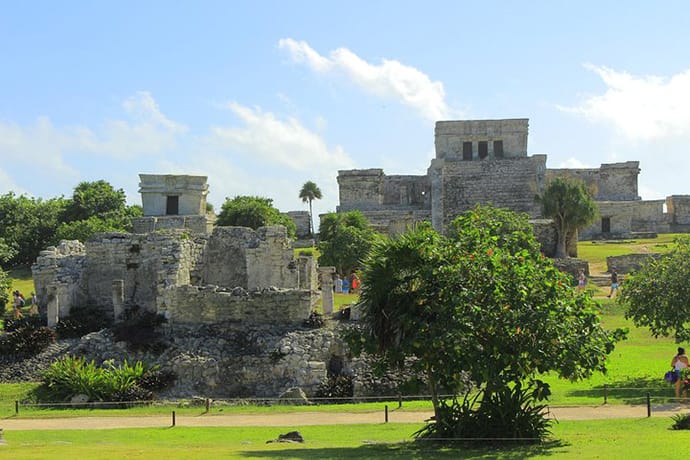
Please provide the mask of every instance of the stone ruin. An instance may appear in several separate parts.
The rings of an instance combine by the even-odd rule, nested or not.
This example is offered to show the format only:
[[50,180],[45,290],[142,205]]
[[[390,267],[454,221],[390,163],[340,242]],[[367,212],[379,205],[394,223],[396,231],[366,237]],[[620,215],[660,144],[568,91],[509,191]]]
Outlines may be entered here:
[[[144,216],[135,226],[135,233],[104,233],[83,244],[77,241],[64,241],[41,252],[32,269],[41,315],[50,327],[68,315],[73,306],[93,306],[110,319],[118,321],[126,309],[135,307],[162,314],[167,319],[165,331],[169,346],[161,356],[142,356],[149,362],[159,364],[177,375],[173,396],[201,395],[215,397],[259,396],[274,397],[293,387],[300,387],[310,396],[325,379],[336,363],[342,373],[347,351],[333,330],[308,330],[302,326],[320,300],[318,270],[311,256],[295,256],[285,228],[281,226],[252,229],[240,227],[212,227],[206,215],[205,199],[208,189],[205,177],[148,175],[141,174],[141,188]],[[74,352],[97,360],[134,358],[132,353],[103,331],[85,337]],[[326,310],[332,307],[332,296],[328,296]]]
[[[626,237],[636,233],[690,232],[690,195],[672,195],[663,200],[642,201],[638,194],[639,162],[633,161],[602,165],[598,168],[582,169],[546,169],[546,154],[527,156],[528,118],[495,120],[438,121],[435,128],[435,155],[425,175],[385,175],[382,169],[343,170],[338,172],[339,202],[338,211],[360,210],[379,231],[390,234],[400,233],[418,221],[431,221],[435,229],[442,233],[453,218],[480,203],[491,203],[495,206],[526,213],[533,219],[540,219],[540,209],[535,199],[550,179],[557,176],[579,177],[594,193],[599,209],[599,220],[579,233],[580,239]],[[542,239],[546,254],[556,242]]]

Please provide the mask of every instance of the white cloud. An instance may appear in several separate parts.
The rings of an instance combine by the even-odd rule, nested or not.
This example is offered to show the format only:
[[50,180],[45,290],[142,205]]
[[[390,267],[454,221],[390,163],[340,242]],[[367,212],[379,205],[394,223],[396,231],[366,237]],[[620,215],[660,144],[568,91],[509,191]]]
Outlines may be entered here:
[[560,107],[563,110],[578,114],[594,122],[604,122],[612,125],[629,141],[648,141],[665,137],[690,136],[690,69],[668,78],[656,76],[636,76],[625,72],[621,72],[602,66],[598,66],[587,64],[586,68],[599,75],[607,87],[605,93],[586,98],[582,103],[574,107]]
[[226,106],[244,123],[244,127],[226,127],[218,126],[212,127],[209,141],[215,148],[227,151],[247,154],[268,164],[277,164],[296,171],[351,169],[354,163],[341,146],[337,146],[329,148],[321,137],[301,124],[296,118],[279,119],[270,112],[265,112],[259,107],[251,108],[232,102]]
[[284,38],[279,41],[279,47],[286,50],[294,62],[304,64],[317,73],[326,73],[336,71],[341,71],[354,83],[365,90],[381,98],[396,100],[418,111],[423,117],[432,121],[447,119],[451,111],[445,101],[445,92],[442,82],[431,80],[428,75],[413,67],[405,65],[395,60],[383,59],[381,65],[374,65],[367,62],[346,48],[339,48],[331,52],[329,57],[320,56],[308,43],[288,38]]
[[580,159],[571,157],[561,162],[555,167],[558,169],[581,169],[596,168],[600,165],[595,166],[582,162]]

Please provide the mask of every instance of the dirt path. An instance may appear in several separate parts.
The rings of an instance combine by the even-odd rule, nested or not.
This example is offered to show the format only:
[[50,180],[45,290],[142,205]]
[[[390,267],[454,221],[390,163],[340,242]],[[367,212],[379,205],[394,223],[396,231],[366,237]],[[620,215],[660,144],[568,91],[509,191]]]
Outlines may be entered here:
[[[345,424],[375,424],[384,423],[385,415],[383,411],[377,412],[347,413],[302,412],[294,413],[239,415],[217,415],[213,414],[194,416],[176,416],[176,426],[195,427],[264,426],[297,427],[310,425]],[[0,428],[6,431],[15,430],[47,430],[171,427],[173,414],[169,416],[107,417],[85,417],[38,419],[9,418],[0,420]],[[558,420],[580,420],[622,418],[643,418],[647,416],[647,407],[643,405],[604,405],[583,407],[550,407],[549,417]],[[431,412],[391,410],[387,419],[392,423],[422,423],[431,416]],[[652,406],[652,417],[669,417],[675,414],[690,412],[690,407],[677,405]]]

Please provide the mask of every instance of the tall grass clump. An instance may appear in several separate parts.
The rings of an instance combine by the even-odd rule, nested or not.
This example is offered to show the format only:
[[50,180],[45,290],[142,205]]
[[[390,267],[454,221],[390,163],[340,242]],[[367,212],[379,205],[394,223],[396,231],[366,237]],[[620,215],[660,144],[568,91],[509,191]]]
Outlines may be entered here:
[[53,363],[42,375],[42,383],[35,391],[36,398],[43,402],[62,402],[69,401],[77,395],[85,395],[89,401],[140,401],[153,399],[153,390],[162,389],[171,379],[164,377],[158,366],[147,366],[141,360],[131,365],[127,360],[117,366],[112,360],[104,362],[100,367],[93,361],[67,356]]

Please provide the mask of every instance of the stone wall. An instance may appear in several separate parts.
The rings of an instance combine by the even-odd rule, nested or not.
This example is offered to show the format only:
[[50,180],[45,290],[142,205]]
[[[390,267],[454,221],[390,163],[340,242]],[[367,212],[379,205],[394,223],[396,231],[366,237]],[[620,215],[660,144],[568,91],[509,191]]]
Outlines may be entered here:
[[581,180],[592,193],[597,201],[633,201],[640,200],[638,193],[638,188],[639,162],[635,161],[630,161],[621,163],[603,164],[598,168],[572,169],[548,169],[546,172],[546,180],[547,182],[556,177],[566,177]]
[[296,235],[298,239],[302,239],[307,238],[311,236],[310,229],[310,216],[308,211],[290,211],[286,213],[292,220],[295,224],[296,228]]
[[[471,143],[472,160],[480,160],[479,143],[486,142],[487,152],[487,158],[511,158],[527,156],[528,119],[505,119],[501,120],[474,120],[452,121],[438,121],[435,126],[435,147],[437,159],[445,159],[464,160],[464,143]],[[496,142],[501,142],[503,152],[495,152]]]
[[372,210],[379,209],[382,204],[383,196],[383,180],[384,174],[382,169],[360,169],[356,170],[344,170],[338,171],[339,199],[340,204],[337,209],[343,212],[355,209],[362,210]]
[[664,208],[665,200],[651,200],[647,201],[637,201],[632,203],[631,228],[633,232],[647,232],[664,233],[669,231],[668,214],[664,212]]
[[519,212],[524,212],[533,217],[539,217],[539,207],[534,198],[543,187],[546,156],[542,155],[528,157],[489,161],[455,161],[433,160],[429,170],[432,186],[432,221],[434,228],[443,232],[452,219],[479,203],[489,204]]
[[150,216],[133,218],[133,233],[146,233],[155,232],[160,230],[181,229],[185,229],[195,233],[211,233],[215,220],[215,216],[211,214],[209,215],[187,215],[165,216]]
[[634,272],[640,268],[643,264],[648,263],[651,259],[655,259],[661,257],[661,254],[655,253],[639,253],[637,254],[629,254],[618,256],[610,256],[606,258],[607,270],[609,273],[614,266],[618,272],[622,274]]
[[673,195],[668,197],[666,201],[667,205],[667,213],[671,216],[670,223],[673,227],[672,231],[687,231],[690,227],[690,195]]
[[312,310],[312,291],[292,289],[270,289],[247,291],[239,287],[232,289],[213,286],[178,286],[164,289],[159,298],[158,312],[164,314],[172,324],[212,324],[225,321],[252,323],[276,322],[282,324],[300,324],[309,317]]
[[[295,290],[295,295],[275,295],[285,303],[279,306],[274,302],[266,303],[282,312],[256,315],[255,319],[268,322],[281,321],[286,317],[294,318],[298,311],[301,319],[305,319],[318,300],[317,281],[313,258],[305,256],[295,260],[284,226],[260,228],[256,231],[238,227],[217,227],[211,235],[195,234],[180,230],[143,234],[112,233],[100,234],[83,246],[76,242],[63,242],[61,246],[43,252],[32,269],[43,315],[47,315],[47,307],[58,308],[54,317],[66,316],[74,305],[88,305],[96,307],[105,315],[115,319],[127,307],[138,306],[152,311],[179,312],[171,302],[178,298],[184,307],[199,305],[220,309],[216,314],[227,319],[241,316],[240,311],[256,310],[257,301],[242,296],[247,305],[240,305],[240,298],[228,299],[226,293],[234,289],[257,290],[268,288]],[[176,298],[170,291],[175,288],[190,288],[182,291]],[[308,293],[305,307],[304,292]]]

